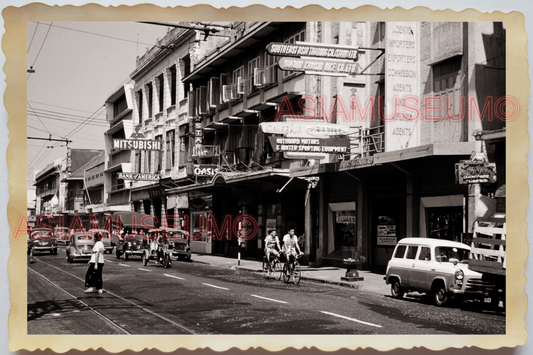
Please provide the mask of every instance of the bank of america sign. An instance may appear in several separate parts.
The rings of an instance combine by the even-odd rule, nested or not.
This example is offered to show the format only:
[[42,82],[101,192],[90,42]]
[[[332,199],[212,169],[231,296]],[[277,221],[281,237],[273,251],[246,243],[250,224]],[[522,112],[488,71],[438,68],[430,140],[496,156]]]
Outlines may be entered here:
[[120,172],[116,175],[118,179],[126,180],[145,181],[158,181],[160,180],[160,176],[159,174],[137,173],[132,173]]

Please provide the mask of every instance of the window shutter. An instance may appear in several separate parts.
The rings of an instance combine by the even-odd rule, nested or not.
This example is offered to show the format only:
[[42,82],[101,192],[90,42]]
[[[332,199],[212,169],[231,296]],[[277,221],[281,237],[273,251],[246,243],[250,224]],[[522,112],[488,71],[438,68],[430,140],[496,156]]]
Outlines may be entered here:
[[215,107],[219,105],[220,103],[220,78],[216,77],[212,77],[211,79],[210,77],[209,94],[209,101],[210,107]]
[[188,117],[195,117],[196,115],[196,102],[195,91],[189,91],[188,96]]

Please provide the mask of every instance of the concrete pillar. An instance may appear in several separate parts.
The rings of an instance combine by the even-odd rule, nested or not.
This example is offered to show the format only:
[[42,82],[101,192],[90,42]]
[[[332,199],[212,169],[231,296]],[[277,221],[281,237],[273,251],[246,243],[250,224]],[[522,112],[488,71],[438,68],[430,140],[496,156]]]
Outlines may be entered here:
[[161,227],[165,228],[167,227],[166,214],[166,196],[162,196],[161,199],[161,219],[160,223]]
[[140,205],[139,212],[144,214],[145,212],[144,206],[144,202],[143,200],[139,200]]
[[155,211],[154,204],[152,199],[150,199],[150,209],[149,214],[153,216],[155,216]]

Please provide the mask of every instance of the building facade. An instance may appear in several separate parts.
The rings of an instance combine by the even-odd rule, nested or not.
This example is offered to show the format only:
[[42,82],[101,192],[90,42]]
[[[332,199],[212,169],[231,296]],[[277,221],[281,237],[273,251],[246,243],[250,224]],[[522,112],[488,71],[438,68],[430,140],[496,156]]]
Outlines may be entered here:
[[[365,267],[378,268],[385,266],[397,241],[408,235],[466,241],[481,200],[492,206],[490,200],[505,183],[505,117],[500,117],[505,94],[505,27],[502,23],[348,22],[238,22],[196,29],[177,27],[139,59],[129,81],[112,94],[106,103],[110,128],[106,133],[106,153],[104,177],[105,204],[115,210],[131,210],[153,215],[162,224],[189,230],[193,252],[261,257],[267,231],[275,228],[282,237],[292,227],[301,236],[307,263],[337,264],[350,257],[359,260]],[[456,163],[472,160],[475,152],[498,166],[496,182],[456,184]],[[115,143],[122,139],[151,141],[159,149],[126,148]],[[296,134],[304,130],[313,134],[301,138]],[[498,131],[494,139],[479,139]]]

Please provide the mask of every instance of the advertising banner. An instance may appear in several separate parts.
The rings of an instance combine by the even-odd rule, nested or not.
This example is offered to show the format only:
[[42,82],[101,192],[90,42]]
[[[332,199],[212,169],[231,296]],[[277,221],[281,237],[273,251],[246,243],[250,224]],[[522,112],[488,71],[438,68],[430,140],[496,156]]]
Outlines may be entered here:
[[420,88],[419,65],[420,61],[419,34],[420,22],[386,22],[385,52],[385,111],[384,115],[385,127],[385,151],[391,151],[414,147],[419,145],[420,117],[416,117],[419,113]]
[[296,138],[274,137],[269,137],[270,142],[274,151],[279,152],[322,153],[331,154],[345,154],[349,151],[350,141],[348,137],[317,138]]
[[321,58],[342,59],[357,60],[358,56],[358,46],[352,46],[328,45],[314,43],[300,42],[295,44],[288,43],[270,42],[266,48],[267,52],[271,55],[301,57],[314,57]]
[[297,58],[283,57],[278,61],[279,69],[293,71],[302,71],[308,73],[327,75],[335,74],[344,75],[356,75],[358,71],[359,66],[357,62],[349,61],[307,58]]
[[117,173],[117,178],[120,179],[124,180],[145,181],[159,181],[160,179],[160,175],[158,174],[152,174],[134,173],[121,172]]
[[113,149],[140,150],[144,150],[146,151],[150,150],[154,150],[158,151],[162,150],[162,140],[149,140],[127,139],[116,139],[116,137],[113,141]]

